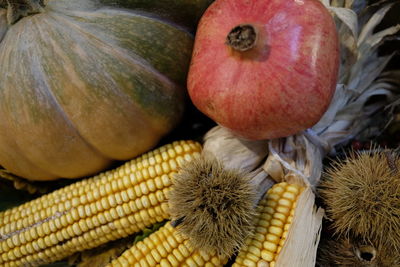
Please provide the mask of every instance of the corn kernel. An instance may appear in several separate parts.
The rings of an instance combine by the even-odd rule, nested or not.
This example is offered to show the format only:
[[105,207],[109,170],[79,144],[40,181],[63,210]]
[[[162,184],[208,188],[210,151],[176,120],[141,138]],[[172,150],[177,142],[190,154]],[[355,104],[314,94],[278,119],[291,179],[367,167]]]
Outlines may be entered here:
[[277,244],[267,241],[266,240],[263,244],[263,248],[269,251],[274,253],[275,251],[276,253],[277,248]]
[[288,216],[290,213],[290,208],[289,208],[285,206],[280,206],[276,207],[276,212],[284,214],[286,216]]
[[263,250],[261,253],[261,258],[266,261],[269,262],[271,262],[274,258],[274,253],[271,252],[266,250]]
[[[20,266],[26,263],[37,262],[44,264],[66,257],[80,250],[91,248],[106,242],[129,235],[158,221],[162,221],[168,217],[168,206],[166,202],[166,196],[174,175],[184,159],[191,160],[195,152],[198,157],[201,146],[192,142],[180,142],[157,149],[133,160],[114,170],[75,183],[17,207],[0,213],[0,232],[5,236],[13,232],[21,232],[0,242],[0,248],[4,251],[1,255],[0,264],[7,266]],[[155,252],[142,258],[144,266],[151,266],[160,261],[161,253]],[[170,237],[165,239],[177,246],[183,239]],[[183,256],[182,249],[176,249],[175,258]],[[148,246],[149,250],[155,248],[155,244]],[[179,146],[177,151],[175,145]]]
[[[248,259],[253,262],[256,263],[258,260],[260,256],[257,256],[252,253],[247,253],[246,255],[246,259]],[[260,254],[261,256],[261,251]]]
[[158,251],[156,249],[152,249],[150,252],[153,258],[156,262],[160,262],[162,258]]
[[274,226],[281,228],[285,227],[284,226],[284,223],[280,220],[276,219],[272,219],[271,221],[271,225]]
[[282,198],[278,200],[278,204],[281,206],[282,206],[286,207],[290,209],[292,206],[292,201],[289,200],[284,198]]
[[190,252],[186,246],[181,244],[178,248],[181,254],[186,258],[190,256]]
[[256,267],[256,263],[253,261],[249,259],[244,259],[243,264],[245,265],[243,266],[250,267]]
[[262,242],[265,240],[265,236],[264,235],[259,233],[255,233],[253,237],[255,240]]
[[286,191],[293,193],[294,195],[298,195],[300,191],[298,186],[296,185],[289,185],[286,189]]
[[[257,211],[260,214],[256,220],[255,234],[244,242],[247,244],[241,249],[233,266],[254,266],[266,266],[270,267],[275,265],[274,260],[281,250],[288,235],[289,228],[292,222],[297,199],[302,190],[298,185],[289,185],[286,183],[281,183],[275,185],[269,190],[264,198],[260,202]],[[261,244],[260,241],[264,239],[266,240]]]
[[269,234],[266,235],[266,240],[273,243],[277,244],[279,242],[280,238],[280,237],[274,234],[269,233]]
[[280,220],[283,222],[285,222],[287,217],[285,214],[278,212],[277,212],[273,214],[272,217]]

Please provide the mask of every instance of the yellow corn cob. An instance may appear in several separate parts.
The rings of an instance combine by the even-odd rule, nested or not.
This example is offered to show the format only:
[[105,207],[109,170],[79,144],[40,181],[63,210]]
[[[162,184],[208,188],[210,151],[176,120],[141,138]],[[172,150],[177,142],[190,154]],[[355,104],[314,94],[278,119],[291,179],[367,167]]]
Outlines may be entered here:
[[173,176],[179,169],[180,165],[200,155],[201,148],[200,144],[190,141],[180,141],[158,148],[131,161],[114,170],[102,173],[94,177],[83,180],[10,210],[0,213],[0,266],[34,266],[59,260],[76,252],[96,247],[106,242],[127,236],[168,218],[166,196],[169,190]]
[[275,266],[275,262],[279,253],[283,246],[287,236],[289,228],[292,222],[296,205],[297,198],[301,193],[303,189],[301,186],[292,184],[292,186],[283,181],[269,189],[264,199],[261,200],[258,206],[258,211],[259,215],[256,220],[256,226],[254,235],[250,237],[246,240],[246,244],[239,253],[232,267],[244,266],[249,267],[271,267]]
[[184,238],[172,227],[170,223],[168,223],[142,241],[140,241],[124,252],[121,256],[110,263],[107,267],[126,267],[130,266],[135,267],[144,267],[159,266],[161,267],[176,266],[188,267],[203,266],[209,267],[214,266],[224,266],[228,259],[218,257],[215,252],[211,253],[195,250],[188,245],[188,240]]

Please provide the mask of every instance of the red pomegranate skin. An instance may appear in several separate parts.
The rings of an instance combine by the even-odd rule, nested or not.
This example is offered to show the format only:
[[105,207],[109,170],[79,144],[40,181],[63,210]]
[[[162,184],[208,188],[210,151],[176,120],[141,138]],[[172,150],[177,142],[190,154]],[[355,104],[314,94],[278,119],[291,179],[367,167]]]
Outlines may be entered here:
[[[316,124],[327,109],[335,90],[339,65],[339,44],[335,24],[328,10],[318,0],[270,0],[266,1],[256,0],[217,0],[206,11],[198,25],[193,54],[188,76],[188,91],[193,104],[201,111],[219,124],[230,129],[239,136],[254,140],[278,138],[295,134]],[[253,25],[257,33],[256,46],[245,52],[237,51],[227,44],[227,36],[234,27],[244,24]]]

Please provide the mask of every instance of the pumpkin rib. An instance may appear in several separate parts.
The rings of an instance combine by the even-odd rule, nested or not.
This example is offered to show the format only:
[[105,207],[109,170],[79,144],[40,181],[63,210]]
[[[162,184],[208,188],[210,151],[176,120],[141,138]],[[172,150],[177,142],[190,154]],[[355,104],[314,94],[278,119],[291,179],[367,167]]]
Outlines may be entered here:
[[[168,84],[163,89],[170,88],[169,90],[176,90],[177,84],[154,68],[143,59],[144,63],[137,58],[131,56],[127,56],[127,52],[125,49],[118,46],[113,46],[107,43],[107,40],[102,39],[81,28],[71,20],[64,16],[50,16],[56,20],[62,20],[62,22],[57,25],[68,25],[70,29],[72,27],[84,35],[88,43],[93,42],[98,42],[102,44],[97,46],[102,48],[104,54],[108,54],[113,53],[113,56],[117,58],[122,62],[128,62],[131,67],[132,68],[140,66],[145,72],[149,72],[153,77],[157,77],[161,84]],[[155,115],[159,116],[159,114],[151,113],[151,117],[148,112],[141,111],[144,109],[148,109],[148,107],[144,106],[137,107],[136,102],[132,102],[130,97],[125,97],[123,98],[129,100],[129,105],[132,107],[136,107],[135,110],[136,116],[135,121],[137,124],[139,119],[142,121],[143,127],[151,127],[148,132],[160,132],[160,130],[166,127],[160,123],[165,123],[165,121],[154,120]],[[117,157],[114,155],[109,155],[98,149],[94,143],[90,142],[88,137],[81,134],[84,140],[97,150],[104,156],[111,159],[125,160],[131,158],[132,154],[126,157]],[[75,122],[71,124],[80,132],[79,128]],[[70,116],[66,115],[66,117],[73,121]],[[175,119],[176,121],[176,116],[169,116]],[[65,113],[65,108],[61,108]],[[58,101],[57,103],[62,106]],[[48,27],[50,27],[50,23],[49,23]],[[126,96],[128,94],[124,92]],[[153,122],[150,125],[149,122]],[[118,103],[114,104],[117,106]],[[152,108],[151,112],[154,111]]]
[[183,0],[178,1],[176,0],[172,1],[168,0],[158,0],[154,1],[146,0],[100,0],[100,2],[109,6],[132,9],[136,9],[150,13],[154,13],[161,17],[183,26],[193,33],[194,33],[197,24],[201,16],[205,10],[214,0]]
[[[65,16],[52,16],[55,20],[63,19],[63,22],[69,24],[69,26],[74,28],[81,33],[85,35],[88,42],[93,42],[98,41],[99,44],[103,44],[101,47],[108,52],[115,51],[114,55],[118,56],[121,61],[129,62],[133,66],[140,66],[144,70],[156,76],[161,83],[166,84],[170,84],[165,88],[179,87],[183,87],[168,77],[163,73],[158,70],[150,63],[145,59],[137,54],[133,51],[128,51],[124,48],[118,45],[114,45],[114,46],[109,43],[110,41],[105,38],[101,38],[101,35],[96,35],[90,32],[84,28],[79,26],[74,20],[69,19]],[[131,14],[128,12],[124,12],[130,16],[136,16],[135,14]],[[146,108],[146,106],[142,106],[142,108]]]
[[[17,133],[21,129],[25,129],[23,135],[19,133],[19,138],[13,141],[14,145],[4,151],[11,155],[20,154],[13,158],[19,159],[16,163],[7,159],[7,157],[2,157],[2,165],[8,169],[12,169],[14,173],[21,176],[39,180],[43,177],[49,177],[56,178],[65,177],[59,173],[68,173],[68,169],[75,173],[75,169],[82,169],[82,163],[84,159],[90,158],[90,162],[84,162],[89,166],[95,167],[97,170],[102,169],[109,164],[110,160],[101,155],[92,148],[81,138],[81,143],[78,148],[74,143],[79,138],[76,129],[67,126],[68,121],[64,119],[64,125],[67,127],[62,127],[67,139],[61,148],[67,147],[67,148],[75,146],[75,150],[80,153],[79,157],[81,160],[79,164],[75,163],[70,166],[66,162],[68,151],[61,150],[51,154],[45,147],[49,147],[48,142],[55,142],[51,137],[48,141],[37,132],[30,133],[32,122],[25,127],[26,121],[13,118],[9,118],[10,113],[6,111],[6,113],[1,117],[9,121],[3,129],[8,129],[8,131]],[[35,63],[35,73],[38,81],[35,82],[47,86],[41,86],[42,95],[53,96],[48,88],[47,82],[40,63]],[[40,153],[40,151],[47,154],[44,158],[54,158],[51,165],[47,164],[43,162],[43,157],[38,157],[36,153]],[[58,124],[63,124],[61,118],[63,118],[62,114],[57,112],[59,116],[55,117]],[[12,96],[2,95],[10,100],[6,101],[10,104],[14,102]],[[54,105],[52,111],[57,110],[57,105],[52,96],[51,101]],[[18,58],[15,58],[14,73],[18,66]],[[32,17],[31,25],[37,27],[34,17]],[[43,129],[47,132],[50,131],[60,134],[60,131]],[[2,60],[4,60],[4,56],[11,54],[2,52]],[[15,170],[17,165],[25,165],[18,170]],[[22,54],[17,51],[13,55],[17,54],[19,58]],[[8,110],[12,110],[13,107],[4,106]],[[33,61],[35,57],[31,57],[28,61]],[[11,141],[4,141],[3,145],[7,144]],[[82,174],[87,175],[92,174],[88,172]],[[22,83],[26,80],[21,80],[20,83]],[[7,168],[12,165],[14,168]],[[19,107],[14,107],[14,109],[19,109]],[[10,135],[8,139],[13,139]],[[37,175],[32,176],[33,172]],[[30,149],[31,153],[26,151]],[[20,138],[33,135],[30,137]],[[72,140],[72,143],[67,141]],[[36,139],[34,142],[32,139]],[[45,170],[44,172],[39,170]]]
[[180,25],[164,17],[159,16],[153,13],[145,12],[147,11],[129,10],[129,11],[123,8],[121,8],[106,6],[108,7],[104,7],[98,8],[95,12],[92,10],[85,11],[77,10],[71,10],[67,13],[66,11],[62,13],[57,11],[53,12],[66,15],[71,16],[77,15],[79,17],[85,17],[92,16],[96,13],[102,13],[110,15],[122,15],[120,14],[127,15],[133,17],[137,17],[144,18],[148,19],[152,21],[156,21],[159,23],[167,25],[182,32],[184,32],[189,36],[193,36],[187,28]]
[[[193,36],[182,28],[169,21],[134,10],[114,8],[110,9],[101,5],[85,8],[63,0],[49,1],[45,12],[24,18],[7,29],[7,33],[0,44],[0,100],[0,116],[8,120],[0,123],[11,139],[15,135],[15,143],[0,144],[1,150],[17,147],[10,155],[0,155],[0,160],[7,169],[14,173],[20,166],[37,165],[37,172],[28,167],[22,177],[35,180],[44,180],[58,178],[75,178],[89,175],[103,169],[114,160],[127,160],[152,148],[171,130],[177,125],[183,115],[187,69],[193,45]],[[44,177],[38,168],[58,176],[54,177]],[[7,141],[4,137],[0,142]]]
[[[9,127],[5,127],[4,125],[7,121],[7,116],[1,113],[3,109],[0,109],[0,115],[1,119],[0,124],[2,129],[8,129],[8,131],[0,131],[0,153],[4,155],[9,155],[6,157],[2,157],[1,160],[0,165],[8,170],[8,166],[13,166],[14,173],[23,177],[28,176],[32,170],[40,175],[55,178],[53,174],[35,165],[22,151],[20,146],[16,142],[15,134],[11,132]],[[0,19],[3,15],[5,16],[6,11],[0,8]],[[2,54],[0,52],[0,60]],[[5,17],[4,19],[6,24],[7,25]],[[1,41],[4,38],[0,38]],[[0,45],[0,50],[2,47]],[[1,13],[4,12],[4,14]]]
[[[89,40],[93,39],[97,40],[101,40],[101,42],[109,44],[110,41],[115,41],[110,39],[110,36],[103,36],[104,29],[98,29],[93,27],[89,29],[85,29],[85,25],[92,23],[98,28],[100,23],[95,19],[101,17],[98,15],[118,16],[120,19],[125,17],[130,19],[135,18],[143,19],[147,21],[147,24],[154,24],[155,22],[164,27],[167,27],[167,30],[172,30],[178,33],[183,32],[187,38],[193,42],[194,40],[192,34],[184,28],[167,20],[163,20],[161,17],[153,16],[144,12],[131,11],[127,11],[123,9],[111,8],[101,8],[95,11],[69,11],[68,13],[54,12],[58,14],[57,18],[65,18],[64,22],[73,27],[84,35],[90,36]],[[133,59],[139,64],[153,70],[162,76],[169,76],[174,69],[185,69],[183,68],[170,68],[164,72],[158,70],[150,60],[138,54],[137,51],[130,50],[129,53],[134,55]],[[175,84],[186,85],[186,79],[183,81],[169,78]],[[83,25],[77,24],[83,19],[92,18],[92,21]],[[187,56],[189,59],[191,55],[191,48]],[[114,44],[123,49],[119,43]],[[98,32],[95,35],[92,31]],[[180,51],[181,54],[184,51]],[[186,77],[186,75],[180,75]]]
[[[41,72],[43,80],[46,84],[45,89],[48,94],[55,105],[55,106],[60,113],[61,115],[64,119],[67,125],[71,126],[70,127],[82,141],[84,143],[94,152],[107,160],[113,160],[113,158],[108,156],[104,154],[98,149],[84,138],[81,134],[78,129],[74,124],[72,118],[65,111],[65,110],[57,99],[56,97],[50,88],[48,84],[48,82],[45,75]],[[40,27],[37,27],[39,33],[43,34],[43,33]],[[33,16],[33,22],[37,22],[34,24],[38,24],[38,23]],[[42,39],[44,40],[46,39],[43,35]]]
[[[70,125],[70,129],[75,132],[76,136],[80,137],[81,141],[92,150],[101,157],[108,158],[108,160],[114,159],[116,158],[108,157],[102,153],[85,138],[81,135],[77,128],[72,122],[72,121],[69,117],[64,111],[64,109],[60,107],[60,103],[56,99],[54,95],[51,91],[48,86],[44,86],[48,95],[50,95],[52,100],[60,114],[64,119],[65,123]],[[38,169],[43,169],[43,167],[39,167],[43,164],[38,163],[35,156],[29,158],[25,153],[24,157],[26,161],[33,165]],[[16,152],[17,151],[21,151],[24,146],[16,143],[15,145],[18,146],[18,149],[14,148]],[[51,176],[60,177],[60,175],[51,171],[47,171],[48,174],[51,174]],[[47,84],[45,77],[42,72],[42,80]],[[34,17],[31,17],[33,24],[38,24],[35,21]],[[22,176],[30,177],[30,174],[23,174]],[[163,78],[160,73],[156,76]],[[40,179],[40,177],[35,177],[35,179]],[[36,68],[38,72],[39,74],[39,68]],[[143,125],[147,123],[143,121]],[[7,164],[3,164],[4,166],[9,165]],[[171,80],[168,82],[172,84]],[[137,62],[134,63],[137,65]],[[40,29],[40,27],[37,28]],[[141,117],[143,116],[138,116]]]
[[38,174],[37,178],[42,177],[49,177],[49,179],[59,178],[51,173],[39,167],[29,160],[16,143],[14,138],[10,138],[10,136],[5,134],[5,132],[0,132],[0,153],[9,156],[7,157],[2,157],[0,164],[0,166],[6,169],[10,166],[13,166],[13,173],[22,177],[30,177],[32,172],[34,172]]
[[[49,16],[55,19],[59,19],[63,18],[65,23],[69,23],[69,26],[74,28],[79,32],[87,36],[87,40],[93,41],[96,40],[104,44],[108,45],[110,49],[117,51],[121,55],[126,54],[127,51],[123,51],[126,50],[118,46],[120,50],[110,46],[104,39],[99,37],[99,35],[96,35],[80,27],[72,20],[67,19],[63,16]],[[144,59],[133,52],[135,51],[130,51],[130,54],[134,54],[134,56],[130,56],[129,58],[137,65],[139,65],[144,69],[149,72],[152,72],[152,74],[156,75],[162,79],[165,79],[166,83],[168,80],[168,83],[175,84],[172,80],[166,77],[161,73],[157,70],[149,63]]]
[[127,15],[132,16],[150,19],[150,20],[155,21],[159,23],[167,25],[182,32],[184,32],[189,36],[193,36],[191,33],[187,28],[180,25],[166,18],[157,15],[153,13],[149,13],[144,11],[141,11],[129,12],[124,9],[118,8],[108,8],[110,7],[104,8],[104,7],[97,10],[99,11],[111,14],[118,12],[118,13],[122,12]]

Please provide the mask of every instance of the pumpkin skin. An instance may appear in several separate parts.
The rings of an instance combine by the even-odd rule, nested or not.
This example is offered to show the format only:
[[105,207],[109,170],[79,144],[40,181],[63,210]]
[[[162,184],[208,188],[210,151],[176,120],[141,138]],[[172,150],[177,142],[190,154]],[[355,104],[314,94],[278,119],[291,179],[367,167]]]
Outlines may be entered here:
[[116,5],[121,7],[132,8],[143,10],[149,12],[155,13],[163,17],[165,17],[188,28],[191,32],[196,26],[201,16],[206,9],[214,0],[182,0],[178,1],[164,0],[155,1],[143,0],[101,0],[101,2],[111,5]]
[[94,174],[104,169],[115,160],[128,160],[154,147],[160,139],[177,125],[183,112],[185,99],[185,82],[193,44],[193,36],[178,26],[152,14],[132,9],[122,9],[100,5],[97,1],[85,0],[50,0],[42,13],[23,18],[8,28],[0,44],[0,165],[16,175],[33,180],[49,180],[59,178],[75,178]]

